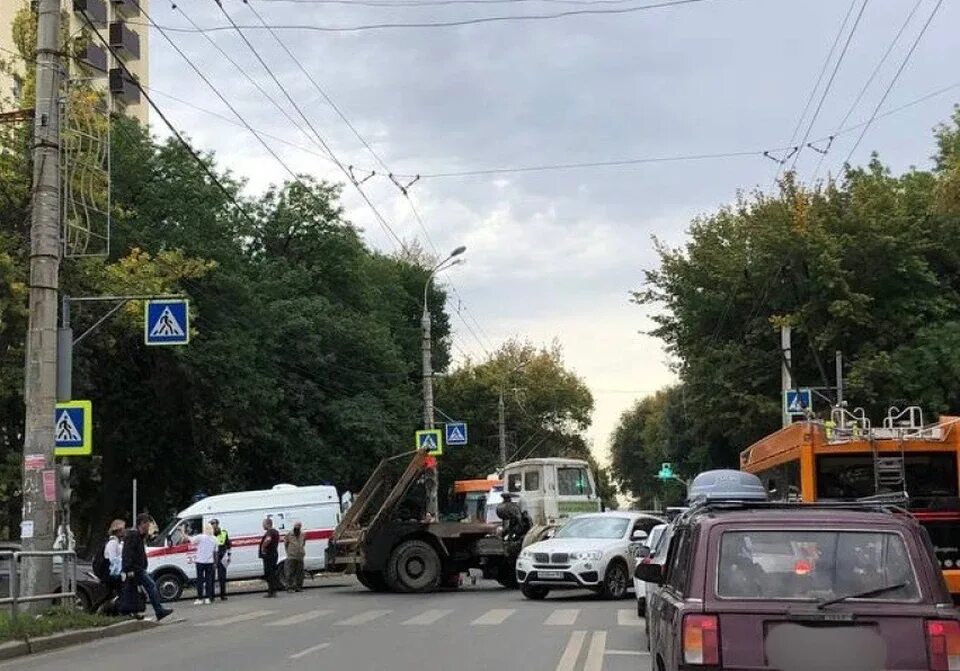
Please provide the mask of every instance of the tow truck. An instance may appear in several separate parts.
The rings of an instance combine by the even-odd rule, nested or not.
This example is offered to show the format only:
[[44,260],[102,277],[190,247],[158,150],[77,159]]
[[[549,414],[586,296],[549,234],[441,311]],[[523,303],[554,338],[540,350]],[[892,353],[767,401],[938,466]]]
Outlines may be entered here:
[[[558,511],[581,512],[601,509],[587,461],[565,459],[526,460],[507,465],[504,470],[505,492],[519,496],[519,508],[529,507],[521,534],[506,521],[443,521],[432,519],[426,512],[426,479],[435,476],[430,458],[425,451],[414,451],[382,460],[344,514],[329,541],[326,551],[326,571],[353,573],[366,588],[380,592],[427,592],[442,588],[457,588],[462,572],[479,568],[485,578],[492,579],[509,588],[516,588],[515,560],[524,546],[541,538],[564,517]],[[404,468],[403,458],[409,459]]]

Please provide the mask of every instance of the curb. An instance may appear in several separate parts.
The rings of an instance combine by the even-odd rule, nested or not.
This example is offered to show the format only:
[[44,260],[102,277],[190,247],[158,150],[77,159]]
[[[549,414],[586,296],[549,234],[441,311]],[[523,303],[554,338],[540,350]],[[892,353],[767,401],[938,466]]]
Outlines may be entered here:
[[76,645],[137,632],[156,627],[159,623],[147,620],[126,620],[102,627],[73,630],[47,636],[29,638],[24,641],[11,641],[0,644],[0,662],[24,656],[52,651]]

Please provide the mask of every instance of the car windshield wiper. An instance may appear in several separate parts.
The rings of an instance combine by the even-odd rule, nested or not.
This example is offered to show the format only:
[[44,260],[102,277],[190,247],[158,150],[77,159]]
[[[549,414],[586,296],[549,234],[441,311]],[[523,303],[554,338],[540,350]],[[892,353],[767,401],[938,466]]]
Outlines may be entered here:
[[827,607],[844,601],[850,599],[867,598],[876,596],[905,587],[908,584],[905,582],[889,585],[850,595],[846,595],[823,601],[817,604],[817,609],[823,609]]

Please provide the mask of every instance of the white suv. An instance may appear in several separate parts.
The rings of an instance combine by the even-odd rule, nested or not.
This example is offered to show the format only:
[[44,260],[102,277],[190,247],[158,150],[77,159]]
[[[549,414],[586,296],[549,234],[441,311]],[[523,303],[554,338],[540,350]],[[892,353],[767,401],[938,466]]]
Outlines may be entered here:
[[622,599],[627,593],[634,570],[636,549],[653,527],[662,524],[665,520],[647,514],[627,512],[609,512],[581,515],[569,520],[551,539],[532,544],[522,551],[516,563],[517,580],[525,597],[532,599],[544,599],[552,589],[589,589],[611,599]]

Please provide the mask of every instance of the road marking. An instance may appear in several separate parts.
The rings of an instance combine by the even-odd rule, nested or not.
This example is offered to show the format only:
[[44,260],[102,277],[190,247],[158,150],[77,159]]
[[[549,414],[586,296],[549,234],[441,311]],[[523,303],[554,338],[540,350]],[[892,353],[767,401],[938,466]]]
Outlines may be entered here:
[[365,624],[384,616],[392,612],[391,610],[371,610],[359,614],[345,620],[336,623],[337,625],[350,626]]
[[572,625],[574,624],[580,611],[579,609],[557,609],[549,616],[545,622],[545,625],[557,626]]
[[555,671],[574,671],[578,659],[586,637],[586,631],[577,630],[572,632],[569,640],[557,666]]
[[635,611],[631,609],[620,609],[618,612],[618,625],[623,626],[641,626],[642,622]]
[[328,647],[329,647],[330,643],[321,643],[289,656],[290,659],[295,660]]
[[404,625],[430,625],[454,612],[452,610],[432,609],[401,623]]
[[604,652],[605,650],[607,631],[594,631],[583,668],[583,671],[602,671]]
[[272,615],[276,611],[266,610],[253,611],[219,619],[205,622],[201,622],[196,625],[199,627],[218,627],[256,619]]
[[648,656],[650,653],[646,651],[632,650],[606,650],[604,654],[607,655],[630,656]]
[[474,625],[497,625],[501,624],[517,610],[515,609],[491,609],[483,615],[476,619],[470,624]]
[[335,612],[331,610],[314,610],[298,614],[282,619],[268,623],[266,626],[282,626],[298,624],[312,620]]

